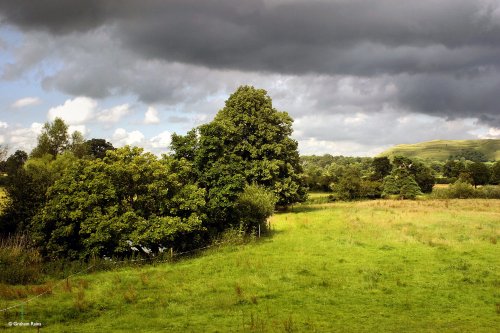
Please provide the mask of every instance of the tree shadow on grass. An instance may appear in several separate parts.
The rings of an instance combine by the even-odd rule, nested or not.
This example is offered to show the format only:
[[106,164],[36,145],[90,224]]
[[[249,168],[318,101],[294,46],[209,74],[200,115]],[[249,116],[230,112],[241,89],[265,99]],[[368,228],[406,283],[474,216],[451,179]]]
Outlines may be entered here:
[[291,213],[295,214],[300,213],[306,213],[311,212],[328,209],[332,207],[331,206],[321,205],[297,205],[289,208],[285,210],[282,210],[275,213],[278,215]]

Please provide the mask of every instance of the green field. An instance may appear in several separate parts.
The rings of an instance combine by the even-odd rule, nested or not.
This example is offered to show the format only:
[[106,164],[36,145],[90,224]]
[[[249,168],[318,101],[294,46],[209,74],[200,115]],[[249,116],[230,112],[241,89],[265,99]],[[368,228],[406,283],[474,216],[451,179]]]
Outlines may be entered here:
[[500,139],[491,139],[489,140],[438,140],[412,144],[403,144],[397,145],[380,154],[380,156],[390,156],[401,155],[410,158],[420,158],[425,160],[440,161],[445,161],[452,155],[458,154],[464,150],[477,150],[483,153],[490,160],[500,160]]
[[[380,200],[358,202],[295,206],[292,211],[275,215],[271,221],[273,236],[241,245],[229,245],[208,250],[201,255],[176,262],[88,274],[41,286],[0,286],[0,307],[14,305],[28,295],[32,296],[52,286],[52,292],[33,301],[24,307],[24,321],[42,322],[41,332],[380,332],[498,332],[500,315],[500,258],[497,243],[500,237],[500,200],[439,200],[403,201]],[[3,328],[13,332],[34,332],[33,328],[5,328],[8,322],[21,320],[20,307],[0,314]]]

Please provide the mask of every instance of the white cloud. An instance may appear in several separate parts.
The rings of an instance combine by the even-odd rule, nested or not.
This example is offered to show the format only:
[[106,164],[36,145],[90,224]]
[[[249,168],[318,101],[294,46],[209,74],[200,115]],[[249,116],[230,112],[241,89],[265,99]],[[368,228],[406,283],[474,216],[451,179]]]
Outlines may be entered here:
[[171,133],[168,131],[164,131],[150,139],[150,143],[153,148],[168,148],[171,142]]
[[70,135],[74,132],[77,131],[84,135],[84,137],[87,133],[87,129],[85,125],[71,125],[69,126],[68,127],[68,132]]
[[333,155],[356,156],[375,156],[385,150],[386,147],[375,147],[358,143],[353,141],[338,141],[318,140],[315,138],[309,138],[308,140],[299,140],[299,148],[300,154],[307,155],[322,155],[326,153]]
[[0,129],[5,129],[9,127],[7,123],[5,122],[1,122],[0,120]]
[[122,119],[122,118],[130,112],[130,109],[129,104],[123,104],[107,109],[101,110],[98,115],[97,118],[98,121],[106,123],[115,123]]
[[144,136],[141,132],[136,130],[129,132],[122,128],[117,128],[114,133],[111,140],[114,146],[121,147],[119,146],[130,145],[141,145],[144,141]]
[[500,128],[498,128],[492,127],[487,130],[487,133],[483,134],[479,134],[478,137],[481,139],[500,139]]
[[149,107],[145,114],[144,123],[147,124],[158,124],[160,121],[158,114],[158,111],[153,107]]
[[51,108],[48,112],[48,117],[52,122],[56,117],[61,118],[69,125],[79,125],[83,124],[92,119],[96,110],[97,105],[96,101],[90,98],[84,97],[77,97],[73,99],[66,100],[64,104],[56,107]]
[[20,108],[37,105],[41,103],[41,101],[39,98],[35,97],[25,97],[27,98],[22,98],[18,100],[11,104],[11,107],[16,108]]
[[[301,153],[324,153],[343,152],[337,147],[339,143],[349,143],[352,147],[351,155],[355,153],[365,152],[369,153],[374,147],[385,147],[403,143],[414,143],[439,139],[475,139],[488,133],[488,128],[479,126],[476,119],[461,119],[449,120],[445,118],[412,113],[402,115],[395,111],[387,111],[378,113],[359,115],[345,115],[341,114],[323,115],[310,115],[297,118],[294,124],[294,132],[293,137],[301,143]],[[315,149],[312,145],[312,139],[316,140],[319,145]],[[334,142],[335,146],[327,146],[327,142]],[[350,143],[358,143],[362,148],[354,146]],[[496,133],[491,130],[490,135]]]
[[0,127],[0,136],[2,136],[4,140],[3,140],[2,144],[9,146],[11,152],[18,149],[23,150],[29,153],[35,146],[37,142],[37,137],[41,132],[44,124],[33,122],[29,128],[19,127]]

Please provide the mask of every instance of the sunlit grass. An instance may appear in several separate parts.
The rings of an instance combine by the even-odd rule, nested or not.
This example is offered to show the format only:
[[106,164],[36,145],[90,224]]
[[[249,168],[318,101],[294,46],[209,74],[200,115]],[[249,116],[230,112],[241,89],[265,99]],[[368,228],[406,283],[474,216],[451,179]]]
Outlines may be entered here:
[[[474,332],[497,332],[500,313],[500,277],[498,247],[500,232],[500,200],[434,200],[402,201],[381,200],[373,201],[295,206],[292,211],[275,215],[270,221],[275,235],[250,244],[212,249],[201,256],[170,264],[162,264],[90,274],[48,283],[54,287],[52,293],[31,302],[24,309],[25,321],[43,322],[46,332],[159,332]],[[18,287],[2,286],[0,290],[0,307],[11,305],[37,292],[33,287]],[[20,310],[7,311],[2,318],[4,323],[20,319]],[[18,328],[16,332],[31,331]],[[12,289],[22,290],[16,294]]]

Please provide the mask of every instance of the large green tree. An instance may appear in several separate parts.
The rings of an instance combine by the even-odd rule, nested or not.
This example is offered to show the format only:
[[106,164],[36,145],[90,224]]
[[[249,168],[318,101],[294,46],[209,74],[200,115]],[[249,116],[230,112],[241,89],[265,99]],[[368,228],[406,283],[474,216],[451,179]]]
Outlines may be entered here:
[[194,161],[198,175],[198,180],[201,186],[207,189],[207,207],[212,221],[227,223],[234,218],[234,202],[247,184],[261,185],[275,193],[278,206],[285,206],[305,200],[306,190],[302,178],[302,173],[296,141],[291,138],[293,119],[285,112],[280,112],[273,107],[272,102],[266,91],[249,86],[241,86],[227,100],[224,108],[220,110],[212,122],[199,127],[197,132],[190,132],[185,136],[173,135],[171,147],[176,157],[190,159]]

